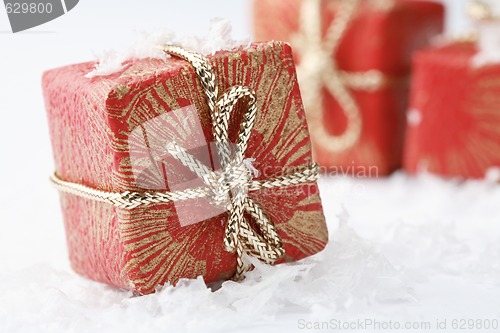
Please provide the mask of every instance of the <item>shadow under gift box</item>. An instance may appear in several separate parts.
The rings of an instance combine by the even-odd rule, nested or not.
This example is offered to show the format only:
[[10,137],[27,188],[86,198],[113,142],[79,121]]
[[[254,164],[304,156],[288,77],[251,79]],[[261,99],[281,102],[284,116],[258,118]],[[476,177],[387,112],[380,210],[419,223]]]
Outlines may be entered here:
[[[422,1],[385,0],[254,0],[254,27],[256,40],[288,40],[293,47],[297,63],[301,91],[307,114],[311,137],[314,159],[325,168],[334,171],[362,176],[375,176],[387,174],[401,167],[405,124],[405,115],[408,104],[410,66],[412,53],[428,44],[430,39],[443,31],[444,8],[441,4]],[[343,85],[359,108],[359,114],[355,117],[347,118],[346,110],[328,87],[327,80],[334,86],[336,77],[342,78],[340,73],[365,74],[375,70],[383,74],[385,83],[373,89],[358,87],[344,80]],[[326,46],[329,33],[329,29],[337,23],[339,6],[358,3],[353,16],[349,21],[336,49],[332,51]],[[362,126],[353,140],[337,145],[333,140],[355,128],[350,126],[359,117]],[[315,88],[314,70],[318,70],[321,75],[319,89]],[[327,60],[322,59],[320,52],[326,51]],[[326,77],[327,69],[332,75]],[[315,11],[314,6],[320,6]],[[310,93],[312,97],[308,103]]]
[[416,54],[414,60],[414,75],[412,85],[411,108],[408,116],[409,120],[408,125],[404,164],[405,169],[411,173],[425,171],[449,177],[470,178],[483,178],[490,167],[500,167],[500,65],[489,65],[475,68],[472,61],[478,51],[475,43],[454,43],[446,46],[430,48]]
[[[135,129],[163,114],[191,105],[196,108],[206,142],[213,141],[209,110],[204,91],[191,65],[180,59],[170,58],[165,61],[157,59],[144,59],[131,62],[119,73],[89,79],[84,76],[93,69],[95,63],[78,64],[47,71],[43,77],[43,87],[49,122],[57,175],[64,180],[78,183],[111,192],[142,191],[136,180],[137,168],[153,167],[158,161],[143,159],[140,166],[133,164],[128,139]],[[71,264],[75,271],[90,278],[144,294],[153,292],[157,286],[167,282],[174,284],[181,278],[193,278],[202,275],[207,282],[230,278],[235,272],[237,254],[226,252],[223,242],[226,214],[221,214],[195,224],[182,227],[173,204],[161,204],[127,210],[61,192],[61,201]],[[223,92],[233,85],[245,85],[255,90],[258,101],[257,115],[245,157],[255,158],[253,165],[262,172],[258,180],[278,176],[287,170],[306,166],[312,162],[308,130],[299,90],[290,46],[282,42],[253,43],[247,48],[219,52],[207,57],[213,68],[219,90]],[[284,192],[279,188],[253,191],[248,195],[257,202],[275,225],[283,241],[286,253],[280,262],[297,260],[321,251],[327,243],[328,236],[317,185],[314,183],[292,187],[292,191]],[[229,137],[232,142],[236,141],[244,109],[242,103],[238,103],[229,122]],[[146,147],[144,152],[133,152],[149,156]],[[160,179],[160,183],[166,184],[167,179]]]

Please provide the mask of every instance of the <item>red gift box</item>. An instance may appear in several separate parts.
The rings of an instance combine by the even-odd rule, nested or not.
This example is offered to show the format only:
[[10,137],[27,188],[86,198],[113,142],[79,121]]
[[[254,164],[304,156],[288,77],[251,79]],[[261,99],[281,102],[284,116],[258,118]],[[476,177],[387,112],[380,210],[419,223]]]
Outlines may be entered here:
[[439,175],[464,178],[483,178],[489,167],[500,167],[500,114],[499,110],[500,94],[500,65],[491,65],[480,67],[473,66],[473,57],[478,53],[474,43],[454,43],[449,45],[431,48],[422,51],[415,55],[411,102],[404,162],[405,169],[411,173],[425,170]]
[[[98,192],[86,197],[81,195],[80,186],[109,193],[128,194],[128,204],[134,204],[135,194],[150,190],[172,191],[176,181],[188,178],[185,166],[170,164],[158,159],[158,150],[170,147],[162,139],[165,131],[184,133],[186,145],[199,139],[205,142],[212,141],[212,124],[206,95],[192,66],[182,59],[170,58],[166,60],[146,59],[129,62],[125,69],[115,74],[88,79],[84,76],[94,68],[95,63],[78,64],[47,71],[42,78],[56,167],[56,184],[67,182],[73,186],[73,190],[60,192],[71,265],[75,271],[90,278],[144,294],[153,292],[157,286],[168,282],[173,284],[182,278],[195,278],[201,274],[207,282],[231,278],[236,270],[237,254],[226,251],[223,243],[228,214],[219,212],[206,219],[198,217],[198,223],[183,223],[178,214],[182,208],[171,202],[127,209],[94,199],[102,194]],[[258,107],[245,155],[252,158],[252,167],[260,170],[260,176],[254,175],[253,181],[260,182],[312,164],[307,125],[296,77],[291,48],[282,42],[254,43],[247,48],[220,52],[208,57],[220,93],[236,85],[244,85],[255,91]],[[328,236],[316,181],[309,184],[300,184],[283,189],[274,187],[249,192],[249,196],[274,224],[284,246],[285,256],[278,262],[298,260],[324,249]],[[228,123],[229,140],[236,143],[242,118],[247,116],[244,105],[238,102]],[[187,201],[183,212],[205,214],[199,201]],[[247,220],[254,221],[254,216],[245,215]],[[178,110],[190,111],[179,115]]]
[[291,42],[298,65],[298,74],[310,129],[315,161],[332,171],[361,176],[373,176],[387,174],[401,166],[405,118],[408,101],[408,80],[412,52],[426,45],[432,37],[442,32],[444,11],[441,4],[420,1],[352,0],[325,1],[317,0],[254,0],[255,35],[257,40],[286,40]]

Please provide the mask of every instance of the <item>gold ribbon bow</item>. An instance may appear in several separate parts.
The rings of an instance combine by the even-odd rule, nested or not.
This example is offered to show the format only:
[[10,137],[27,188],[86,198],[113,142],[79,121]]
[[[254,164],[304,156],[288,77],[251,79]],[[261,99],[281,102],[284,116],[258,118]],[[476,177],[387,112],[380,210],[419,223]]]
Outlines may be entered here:
[[[273,264],[284,256],[285,251],[280,237],[272,224],[259,205],[248,196],[248,190],[251,185],[251,174],[244,163],[244,156],[246,152],[250,136],[256,117],[256,99],[255,92],[246,86],[234,86],[219,97],[214,75],[210,64],[202,57],[175,46],[166,46],[163,51],[182,58],[190,62],[195,68],[205,89],[211,111],[214,138],[221,163],[222,172],[218,174],[213,172],[191,155],[183,148],[174,143],[169,144],[167,148],[169,153],[203,180],[212,191],[214,200],[220,204],[223,198],[230,197],[229,209],[231,214],[226,227],[224,242],[226,250],[237,253],[237,270],[235,278],[239,279],[247,268],[242,259],[243,252],[251,255],[268,264]],[[249,101],[241,124],[235,151],[231,152],[228,134],[228,122],[232,111],[237,102],[245,97]],[[245,211],[254,219],[259,229],[260,235],[249,225],[244,216]]]
[[[222,167],[220,172],[213,172],[174,141],[167,145],[167,152],[203,180],[205,186],[199,188],[166,192],[125,192],[121,193],[107,192],[63,180],[55,172],[51,179],[54,185],[61,191],[90,199],[109,203],[120,208],[131,209],[142,206],[199,198],[207,198],[215,205],[225,205],[230,212],[230,217],[225,229],[224,245],[226,250],[237,254],[237,269],[233,279],[240,280],[251,266],[247,266],[243,260],[243,253],[256,258],[265,263],[272,264],[284,256],[285,252],[282,241],[274,225],[256,202],[247,193],[264,188],[273,188],[298,185],[314,182],[319,178],[319,166],[314,163],[291,174],[264,180],[253,180],[252,175],[245,164],[244,156],[256,117],[256,96],[253,90],[244,86],[233,86],[219,97],[214,72],[206,58],[177,46],[170,45],[162,47],[165,52],[188,61],[194,68],[205,91],[211,114],[213,134]],[[228,136],[228,124],[231,113],[236,103],[243,99],[247,99],[247,106],[240,128],[236,148],[232,152]],[[259,230],[254,229],[247,221],[244,213],[251,217]]]
[[[354,146],[361,136],[363,122],[358,104],[351,94],[349,89],[372,91],[382,88],[388,81],[383,73],[377,70],[372,70],[364,72],[346,72],[339,69],[334,57],[349,25],[356,12],[362,0],[337,0],[334,4],[338,6],[338,10],[324,37],[322,33],[321,10],[322,0],[303,0],[299,20],[299,34],[293,39],[295,48],[300,57],[300,63],[297,69],[305,109],[308,114],[308,121],[312,129],[311,133],[312,141],[321,142],[323,147],[333,152],[344,151]],[[322,111],[323,107],[323,87],[327,90],[338,102],[347,119],[347,127],[341,135],[332,135],[325,129]],[[393,1],[372,0],[379,8],[387,10]]]

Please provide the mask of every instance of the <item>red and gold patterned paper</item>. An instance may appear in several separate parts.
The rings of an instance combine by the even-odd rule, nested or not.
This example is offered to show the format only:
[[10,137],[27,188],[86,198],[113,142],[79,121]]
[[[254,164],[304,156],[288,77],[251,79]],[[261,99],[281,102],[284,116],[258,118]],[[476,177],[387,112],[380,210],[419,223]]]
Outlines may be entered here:
[[[170,58],[166,61],[155,59],[146,59],[132,62],[121,72],[105,77],[85,78],[84,75],[92,70],[96,63],[85,63],[52,70],[44,73],[43,82],[57,173],[63,179],[111,192],[141,191],[135,180],[136,168],[148,169],[148,159],[138,166],[131,162],[129,138],[134,129],[162,114],[191,105],[197,109],[207,143],[213,140],[210,118],[205,94],[191,65],[179,59]],[[225,213],[195,224],[182,227],[175,213],[173,203],[127,210],[62,192],[61,199],[71,263],[75,271],[95,280],[137,291],[142,294],[154,292],[156,287],[167,282],[175,283],[181,278],[193,278],[202,275],[207,282],[230,278],[236,268],[236,255],[225,251],[223,243]],[[253,165],[262,171],[260,179],[276,176],[287,170],[308,165],[312,160],[307,125],[296,77],[291,47],[279,42],[253,44],[245,49],[218,52],[208,58],[216,75],[219,92],[237,84],[249,86],[255,90],[258,98],[258,113],[246,155],[256,159]],[[328,236],[317,185],[308,184],[295,187],[285,193],[280,189],[252,192],[252,197],[263,209],[275,225],[284,243],[286,254],[281,262],[297,260],[318,252],[326,245]],[[243,109],[237,106],[229,124],[230,140],[236,140]],[[147,151],[136,151],[132,153],[147,155]]]
[[449,177],[472,178],[482,178],[490,167],[500,167],[500,65],[492,65],[476,68],[472,64],[472,60],[477,51],[474,43],[456,43],[445,46],[432,48],[419,52],[414,59],[414,74],[404,164],[405,169],[412,173],[424,170]]
[[[387,174],[401,166],[405,118],[408,101],[408,84],[411,56],[414,51],[426,45],[432,37],[442,32],[444,11],[443,6],[439,4],[421,1],[387,0],[360,0],[358,9],[348,24],[337,49],[331,56],[335,61],[338,70],[354,73],[365,73],[376,69],[386,76],[386,84],[376,89],[359,89],[348,87],[350,93],[359,107],[363,125],[356,141],[340,149],[334,149],[329,139],[345,132],[348,127],[348,120],[336,98],[323,85],[322,92],[322,105],[310,108],[306,105],[315,160],[325,167],[334,170],[350,170],[348,174],[363,175],[375,167],[380,175]],[[316,46],[301,42],[308,21],[303,16],[308,9],[304,7],[307,2],[320,2],[320,13],[317,18],[321,27],[321,38],[325,39],[328,30],[335,21],[338,8],[342,3],[351,0],[254,0],[254,20],[256,40],[273,39],[291,41],[299,69],[307,59],[300,58]],[[306,102],[306,87],[299,76],[304,99]]]

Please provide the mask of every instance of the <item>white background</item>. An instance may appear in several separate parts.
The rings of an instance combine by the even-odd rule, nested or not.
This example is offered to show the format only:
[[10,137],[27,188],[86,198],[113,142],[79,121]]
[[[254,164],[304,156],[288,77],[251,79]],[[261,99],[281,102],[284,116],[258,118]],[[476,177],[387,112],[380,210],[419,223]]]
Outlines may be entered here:
[[[130,299],[130,294],[113,290],[77,277],[69,269],[57,192],[49,186],[48,176],[54,168],[40,84],[41,74],[46,69],[94,59],[101,50],[126,45],[135,39],[135,33],[142,31],[172,30],[184,34],[205,35],[210,17],[227,17],[233,21],[235,38],[242,39],[251,34],[250,2],[238,0],[180,1],[82,0],[72,11],[56,20],[22,33],[11,34],[5,10],[0,9],[0,259],[0,332],[23,331],[139,331],[151,329],[166,331],[173,326],[196,331],[207,325],[215,332],[229,328],[246,332],[253,328],[298,328],[297,320],[308,315],[325,321],[338,315],[353,318],[375,317],[396,320],[423,320],[448,319],[450,328],[452,318],[490,318],[500,313],[499,230],[500,191],[497,186],[484,182],[467,182],[445,181],[426,175],[414,179],[401,174],[377,181],[358,181],[347,179],[323,179],[321,185],[327,218],[333,237],[332,244],[323,255],[305,262],[306,274],[296,266],[271,271],[257,270],[268,283],[252,284],[257,275],[241,286],[226,285],[217,293],[208,292],[200,282],[163,292],[156,296]],[[456,33],[468,26],[462,11],[466,0],[447,0],[451,5],[447,24],[449,33]],[[338,223],[343,204],[350,215],[348,226]],[[303,283],[289,282],[290,276],[301,277]],[[275,302],[265,301],[272,296]]]

